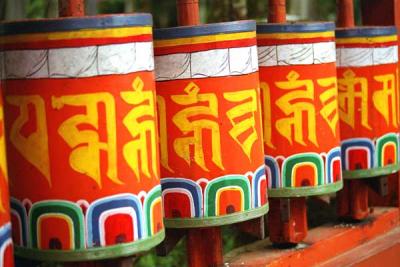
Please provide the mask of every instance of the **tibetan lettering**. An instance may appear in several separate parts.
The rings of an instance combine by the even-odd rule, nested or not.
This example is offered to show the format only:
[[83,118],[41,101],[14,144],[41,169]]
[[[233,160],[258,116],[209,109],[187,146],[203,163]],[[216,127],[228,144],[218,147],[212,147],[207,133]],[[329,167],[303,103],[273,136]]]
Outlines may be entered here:
[[[113,96],[108,93],[95,93],[90,94],[71,95],[58,97],[52,97],[52,105],[54,109],[61,110],[66,106],[79,107],[85,107],[86,113],[72,116],[63,122],[58,129],[58,133],[73,150],[70,154],[69,161],[71,168],[79,173],[85,174],[91,178],[102,188],[102,180],[100,156],[101,151],[106,151],[108,163],[107,170],[107,177],[113,182],[117,184],[123,183],[117,178],[116,133],[115,108],[115,104]],[[107,140],[101,142],[99,132],[87,129],[81,130],[84,126],[90,126],[98,130],[100,126],[105,128]],[[99,124],[99,106],[104,107],[104,123]]]
[[224,93],[224,98],[230,102],[239,103],[238,105],[228,110],[226,114],[230,121],[233,126],[229,133],[236,143],[238,143],[248,158],[250,159],[251,155],[252,148],[258,137],[255,127],[256,122],[254,113],[257,111],[257,91],[252,89],[234,92]]
[[319,97],[323,107],[320,111],[320,113],[323,118],[329,126],[334,136],[336,136],[337,125],[339,118],[338,110],[337,109],[338,105],[337,94],[337,81],[336,77],[330,77],[317,80],[318,85],[328,89],[324,90]]
[[[313,81],[309,79],[307,80],[299,80],[299,74],[292,70],[287,76],[288,81],[277,82],[275,83],[278,88],[282,90],[289,90],[290,92],[286,93],[278,99],[277,98],[276,104],[282,111],[288,117],[280,119],[276,121],[276,127],[279,133],[287,139],[292,144],[294,135],[294,141],[306,147],[306,142],[304,141],[303,130],[303,126],[307,126],[307,139],[316,146],[318,146],[316,134],[316,125],[314,101],[314,88]],[[304,122],[303,116],[306,115],[307,121]]]
[[384,118],[387,125],[391,122],[394,127],[397,127],[397,116],[396,112],[397,108],[396,97],[397,97],[396,93],[395,74],[387,74],[383,75],[374,76],[374,80],[378,81],[378,82],[382,83],[382,89],[374,92],[372,97],[374,106],[377,110]]
[[263,125],[264,143],[269,147],[273,149],[275,149],[275,147],[272,142],[272,128],[271,107],[271,97],[270,88],[268,84],[264,82],[263,81],[260,85],[262,93],[263,105]]
[[157,157],[157,150],[156,146],[157,142],[156,138],[157,134],[156,129],[155,98],[153,91],[144,91],[144,82],[140,77],[136,77],[132,84],[133,91],[121,92],[122,99],[127,103],[133,106],[132,110],[127,114],[123,120],[123,123],[133,137],[133,140],[125,144],[123,150],[124,158],[135,174],[139,181],[141,172],[150,179],[152,177],[151,173],[158,178],[158,167],[156,159]]
[[[342,121],[350,126],[354,129],[355,127],[355,109],[356,111],[355,102],[356,98],[359,98],[361,103],[360,115],[361,117],[361,125],[367,129],[371,129],[371,128],[368,122],[368,83],[366,78],[360,77],[356,77],[355,73],[351,70],[348,70],[343,73],[343,78],[338,78],[338,86],[339,95],[338,93],[339,103],[339,114]],[[360,90],[356,90],[357,87]]]
[[[6,100],[9,104],[19,108],[19,116],[12,124],[10,131],[10,141],[26,160],[38,169],[40,173],[44,176],[50,186],[51,186],[50,165],[49,157],[47,123],[46,120],[45,104],[43,99],[37,95],[23,95],[19,96],[7,96]],[[24,131],[26,125],[31,123],[34,122],[35,124],[31,131]]]
[[159,125],[160,147],[160,161],[161,165],[169,171],[174,172],[170,167],[169,165],[168,146],[167,139],[168,141],[167,134],[167,126],[166,109],[166,105],[164,97],[157,95],[157,104],[159,119]]
[[191,157],[190,147],[194,146],[194,162],[203,170],[208,171],[205,161],[203,146],[203,132],[208,130],[211,134],[211,159],[213,163],[221,169],[224,169],[221,158],[220,130],[217,122],[215,121],[218,117],[218,101],[216,95],[211,93],[199,94],[200,89],[195,83],[191,82],[184,88],[185,95],[174,95],[170,98],[176,103],[183,106],[190,106],[176,113],[172,119],[174,123],[185,136],[174,140],[174,149],[178,156],[185,160],[190,166],[192,162]]

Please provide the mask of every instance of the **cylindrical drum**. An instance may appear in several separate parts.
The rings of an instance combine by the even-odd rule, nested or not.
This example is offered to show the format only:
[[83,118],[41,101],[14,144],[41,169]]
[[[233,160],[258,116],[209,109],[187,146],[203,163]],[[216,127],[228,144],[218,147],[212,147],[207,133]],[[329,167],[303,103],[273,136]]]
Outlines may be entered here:
[[340,151],[339,114],[337,106],[337,86],[335,60],[334,23],[308,23],[306,24],[258,24],[257,29],[257,35],[263,114],[264,140],[266,172],[270,197],[296,197],[332,193],[342,188]]
[[2,77],[4,73],[4,63],[3,65],[4,54],[2,50],[0,44],[0,266],[5,267],[14,267],[14,260],[12,238],[12,233],[10,215],[10,206],[9,189],[7,169],[4,124],[3,101],[2,94],[3,90]]
[[399,105],[398,82],[398,52],[396,27],[361,27],[352,29],[336,29],[337,43],[337,73],[339,93],[338,97],[340,120],[343,176],[350,179],[371,177],[389,174],[399,170]]
[[266,181],[263,158],[261,117],[255,25],[253,20],[195,26],[161,29],[155,31],[155,50],[157,99],[160,130],[161,180],[166,227],[198,227],[233,223],[261,216],[267,212]]
[[152,36],[152,19],[150,14],[138,14],[12,22],[4,24],[1,40],[4,45],[5,79],[5,114],[10,182],[13,235],[18,256],[42,260],[61,261],[74,261],[118,257],[147,250],[161,242],[164,236],[159,170],[158,141]]

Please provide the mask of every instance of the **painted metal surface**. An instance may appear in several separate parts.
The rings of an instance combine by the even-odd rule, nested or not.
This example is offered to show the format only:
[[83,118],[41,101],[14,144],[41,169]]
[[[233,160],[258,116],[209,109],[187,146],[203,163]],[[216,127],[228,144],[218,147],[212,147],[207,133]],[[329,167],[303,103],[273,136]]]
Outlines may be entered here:
[[337,71],[339,94],[339,104],[341,139],[343,176],[350,179],[366,178],[394,173],[399,169],[399,121],[398,98],[398,45],[396,27],[364,27],[363,28],[341,29],[336,29],[337,43]]
[[267,212],[266,182],[263,161],[261,117],[259,98],[258,68],[255,29],[255,22],[248,21],[183,27],[155,30],[155,53],[158,111],[160,119],[161,172],[166,227],[196,227],[213,226],[233,223],[261,216]]
[[159,160],[152,36],[151,15],[140,14],[68,19],[41,20],[4,23],[1,40],[6,50],[1,54],[4,67],[4,88],[8,162],[11,185],[11,204],[14,239],[18,256],[41,260],[76,261],[121,257],[148,250],[159,243],[164,237],[161,189],[159,177]]
[[324,194],[340,190],[342,186],[338,119],[336,73],[335,62],[334,23],[329,23],[289,24],[258,24],[257,29],[258,53],[260,69],[260,75],[263,111],[265,161],[269,192],[269,197],[295,197]]

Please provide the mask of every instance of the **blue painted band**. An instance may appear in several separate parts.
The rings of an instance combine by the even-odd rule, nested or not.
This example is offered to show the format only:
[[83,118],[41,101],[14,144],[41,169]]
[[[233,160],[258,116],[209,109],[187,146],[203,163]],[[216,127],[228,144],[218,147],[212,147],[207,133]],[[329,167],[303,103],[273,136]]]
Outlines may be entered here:
[[139,13],[135,14],[129,14],[107,15],[96,16],[63,18],[51,19],[38,19],[14,21],[0,23],[0,35],[13,35],[22,34],[39,33],[54,32],[69,31],[85,29],[102,29],[123,27],[144,26],[152,26],[152,15],[147,13]]
[[336,38],[345,38],[364,37],[377,37],[382,36],[393,35],[397,34],[397,30],[396,27],[392,26],[375,26],[373,27],[366,27],[344,28],[337,28],[335,32]]
[[301,33],[318,32],[333,31],[335,28],[335,24],[332,22],[319,22],[301,23],[292,23],[277,24],[271,23],[257,23],[257,34],[270,33]]
[[154,39],[159,40],[171,39],[191,37],[211,35],[227,33],[233,33],[255,31],[256,29],[256,22],[252,20],[245,20],[241,21],[218,23],[208,24],[192,26],[188,26],[168,28],[156,29],[154,32]]

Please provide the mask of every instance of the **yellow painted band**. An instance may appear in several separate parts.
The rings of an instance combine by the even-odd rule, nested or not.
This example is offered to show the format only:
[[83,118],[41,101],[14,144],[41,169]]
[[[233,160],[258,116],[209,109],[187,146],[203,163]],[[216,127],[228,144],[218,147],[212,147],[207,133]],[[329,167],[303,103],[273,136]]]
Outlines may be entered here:
[[324,32],[320,32],[300,33],[273,33],[257,34],[257,38],[260,39],[297,39],[318,38],[333,38],[335,35],[333,31],[328,31]]
[[397,35],[390,35],[390,36],[370,37],[365,37],[345,38],[337,38],[336,41],[337,44],[372,44],[377,43],[396,42],[397,40]]
[[126,27],[106,29],[84,29],[76,31],[60,32],[37,33],[33,34],[23,34],[7,36],[3,36],[0,40],[0,44],[19,43],[25,43],[42,41],[63,40],[77,39],[92,38],[117,38],[134,36],[152,34],[152,27],[146,27]]
[[236,40],[254,38],[256,37],[256,33],[254,31],[252,32],[244,32],[238,33],[222,34],[212,35],[193,37],[184,38],[180,38],[164,40],[155,40],[155,47],[159,48],[160,47],[165,47],[183,45],[196,44],[216,42],[225,41],[232,41]]

